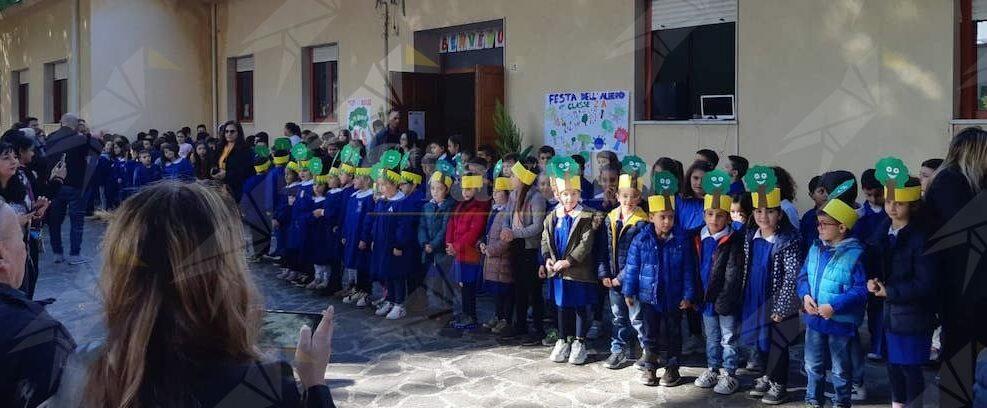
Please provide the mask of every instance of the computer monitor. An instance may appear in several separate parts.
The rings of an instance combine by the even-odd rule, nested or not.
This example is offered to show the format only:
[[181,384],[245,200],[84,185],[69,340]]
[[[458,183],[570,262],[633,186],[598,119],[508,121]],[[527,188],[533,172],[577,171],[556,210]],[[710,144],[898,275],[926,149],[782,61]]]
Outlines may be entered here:
[[711,119],[730,120],[735,119],[734,99],[734,95],[700,95],[701,107],[701,117],[704,119]]

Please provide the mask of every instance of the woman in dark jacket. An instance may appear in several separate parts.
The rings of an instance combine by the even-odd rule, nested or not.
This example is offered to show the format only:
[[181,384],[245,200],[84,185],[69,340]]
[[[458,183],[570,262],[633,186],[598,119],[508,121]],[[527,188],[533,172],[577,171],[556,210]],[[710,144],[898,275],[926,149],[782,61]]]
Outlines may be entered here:
[[[973,383],[977,344],[987,342],[987,325],[982,324],[981,311],[987,310],[987,262],[977,256],[976,244],[966,241],[974,238],[973,230],[982,224],[985,202],[982,192],[987,186],[987,132],[979,128],[967,128],[953,137],[945,160],[924,194],[928,218],[934,220],[929,229],[930,233],[929,252],[935,255],[940,291],[943,350],[941,356],[943,363],[940,386],[953,392],[940,392],[940,403],[944,406],[973,404],[970,392]],[[962,364],[954,367],[953,360]]]
[[334,405],[324,378],[332,347],[333,307],[323,310],[321,322],[314,331],[306,325],[300,329],[294,369],[304,388],[300,394],[289,365],[265,359],[257,342],[264,305],[252,283],[243,253],[242,228],[234,202],[216,190],[197,183],[165,182],[144,189],[124,202],[107,228],[102,258],[115,260],[102,265],[101,284],[107,334],[104,343],[81,350],[70,358],[53,405],[59,407],[203,407],[226,406],[234,399],[237,407],[330,407]]
[[213,178],[222,181],[235,201],[239,202],[242,195],[243,185],[246,179],[256,174],[253,167],[253,153],[251,148],[246,142],[241,125],[234,121],[228,121],[223,125],[224,136],[217,148],[218,156],[218,170],[213,174]]

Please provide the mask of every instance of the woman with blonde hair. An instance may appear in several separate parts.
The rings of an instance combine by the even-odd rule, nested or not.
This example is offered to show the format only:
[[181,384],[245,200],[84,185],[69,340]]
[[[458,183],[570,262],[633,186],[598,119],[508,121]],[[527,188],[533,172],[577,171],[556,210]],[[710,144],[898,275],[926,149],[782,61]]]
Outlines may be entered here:
[[306,392],[298,393],[290,366],[282,362],[267,362],[256,344],[263,303],[250,279],[242,248],[242,227],[234,203],[222,192],[194,183],[163,182],[137,193],[122,204],[109,224],[104,240],[101,283],[107,333],[105,343],[73,357],[58,397],[69,406],[96,407],[213,407],[233,396],[244,406],[309,407],[334,406],[323,378],[331,350],[333,308],[327,308],[315,333],[303,325],[295,358],[295,370]]
[[[953,137],[944,161],[935,174],[924,195],[926,209],[931,213],[930,237],[930,253],[937,258],[940,293],[943,349],[940,356],[943,362],[942,389],[961,389],[970,390],[973,382],[975,364],[953,367],[953,361],[971,362],[976,361],[977,344],[987,341],[987,326],[983,325],[980,312],[987,309],[987,264],[982,261],[977,265],[968,265],[968,261],[977,263],[972,242],[961,241],[954,244],[956,238],[975,235],[974,228],[982,223],[983,200],[974,198],[987,188],[987,132],[978,127],[970,127],[963,130]],[[958,403],[952,393],[940,392],[940,403],[945,406]],[[980,202],[979,208],[969,205],[972,201]]]

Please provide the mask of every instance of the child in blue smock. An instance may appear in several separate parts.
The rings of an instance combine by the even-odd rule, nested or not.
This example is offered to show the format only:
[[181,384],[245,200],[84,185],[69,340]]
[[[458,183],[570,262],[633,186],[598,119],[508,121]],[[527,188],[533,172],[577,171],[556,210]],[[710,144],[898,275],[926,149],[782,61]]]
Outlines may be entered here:
[[558,338],[549,358],[556,363],[584,364],[587,358],[586,337],[591,321],[590,306],[598,301],[598,283],[593,252],[597,220],[595,211],[581,205],[581,182],[579,174],[572,174],[565,169],[575,169],[579,167],[570,157],[551,164],[549,171],[560,177],[555,178],[553,183],[559,198],[559,205],[546,216],[541,242],[541,253],[545,262],[542,277],[550,279],[554,303],[557,308]]
[[390,320],[402,319],[407,313],[404,304],[407,294],[408,260],[419,255],[404,250],[417,246],[417,233],[411,230],[412,223],[410,218],[417,215],[404,214],[406,196],[399,190],[398,185],[401,181],[401,175],[395,171],[381,168],[377,170],[376,185],[380,195],[373,210],[367,218],[363,238],[365,245],[370,247],[370,269],[372,278],[385,287],[385,296],[377,302],[378,307],[374,313],[378,316],[385,316]]
[[345,201],[341,227],[340,240],[342,247],[342,266],[344,271],[343,286],[353,288],[352,294],[343,298],[343,302],[362,308],[370,304],[370,294],[372,290],[372,283],[369,270],[369,244],[362,241],[363,229],[368,214],[374,207],[373,189],[371,187],[370,168],[362,167],[354,169],[353,191]]
[[165,142],[162,146],[163,158],[162,157],[163,167],[163,179],[168,180],[175,180],[189,182],[194,181],[194,169],[185,157],[179,157],[177,146]]
[[866,253],[868,267],[871,277],[868,282],[868,290],[875,296],[884,300],[882,333],[876,341],[881,343],[892,394],[892,403],[902,406],[920,405],[924,388],[923,366],[929,359],[933,331],[935,327],[936,295],[936,278],[933,258],[924,254],[928,235],[922,222],[921,203],[921,184],[918,178],[909,177],[903,187],[896,187],[892,194],[886,186],[885,211],[890,218],[880,225],[868,242]]

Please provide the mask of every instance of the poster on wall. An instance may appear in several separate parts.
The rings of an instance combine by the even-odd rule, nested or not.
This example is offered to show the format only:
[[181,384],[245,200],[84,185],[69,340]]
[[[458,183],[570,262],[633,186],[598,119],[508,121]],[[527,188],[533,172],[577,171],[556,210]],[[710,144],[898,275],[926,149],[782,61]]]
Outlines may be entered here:
[[503,48],[505,43],[504,33],[504,29],[489,29],[484,30],[444,34],[439,38],[439,53],[446,53],[470,51],[485,49],[499,48]]
[[628,153],[629,131],[629,110],[630,96],[627,91],[579,91],[552,93],[546,95],[544,122],[544,134],[545,144],[554,147],[557,154],[564,155],[581,154],[588,159],[588,163],[595,163],[591,160],[599,150],[612,150],[621,158]]
[[408,111],[408,129],[415,132],[417,135],[418,140],[424,141],[426,136],[425,133],[425,111]]
[[351,133],[351,139],[358,139],[366,142],[373,137],[371,125],[372,102],[370,98],[354,98],[346,101],[346,118],[347,128]]

